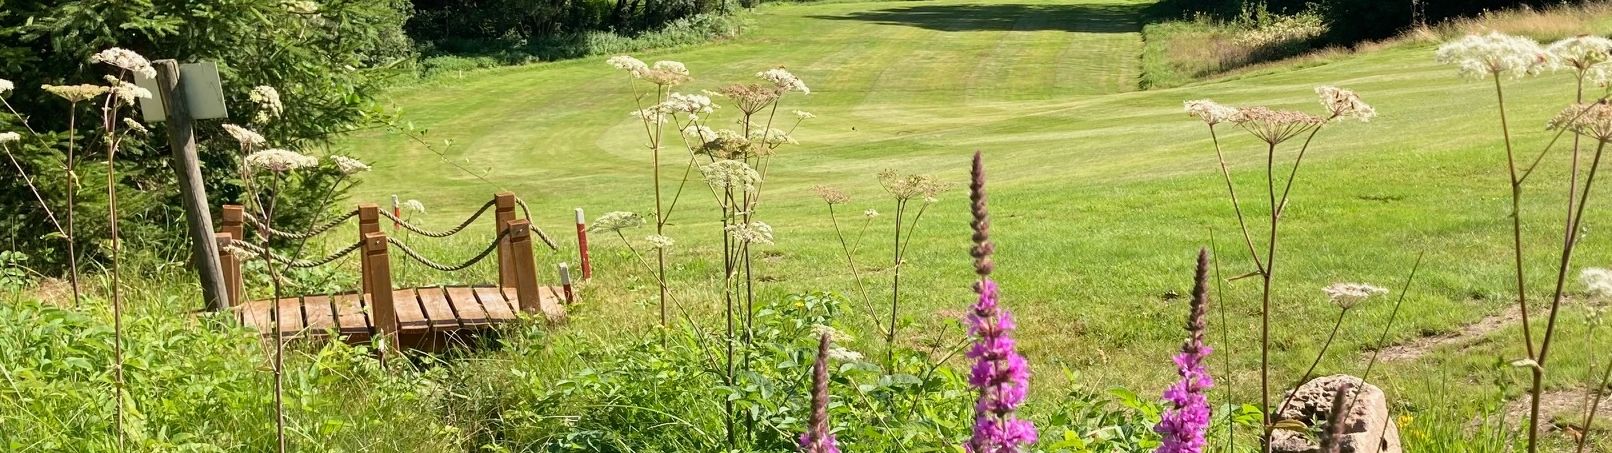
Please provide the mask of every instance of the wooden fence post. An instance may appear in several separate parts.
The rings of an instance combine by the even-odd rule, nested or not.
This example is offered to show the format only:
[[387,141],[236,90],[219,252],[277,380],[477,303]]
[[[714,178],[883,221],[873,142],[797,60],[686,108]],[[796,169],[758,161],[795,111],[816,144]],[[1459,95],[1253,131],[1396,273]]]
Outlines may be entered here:
[[[499,240],[499,244],[497,249],[500,287],[510,287],[517,284],[510,237],[505,237]],[[495,235],[503,233],[505,227],[512,221],[516,219],[516,199],[514,194],[509,192],[495,193]]]
[[374,336],[382,339],[380,350],[384,361],[387,346],[396,343],[399,326],[392,291],[387,239],[384,233],[378,232],[365,233],[363,241],[364,247],[365,278],[371,286],[369,289],[371,317],[375,331]]
[[574,301],[574,295],[570,271],[568,264],[564,262],[558,263],[558,271],[560,280],[564,295],[565,302],[569,303]]
[[173,158],[171,162],[177,176],[181,205],[184,212],[192,250],[192,262],[197,272],[202,294],[208,309],[217,311],[227,307],[225,286],[216,248],[212,219],[204,185],[193,127],[193,120],[186,103],[178,62],[171,59],[152,61],[157,83],[156,94],[163,103],[166,111],[166,128]]
[[[367,241],[368,233],[380,233],[378,206],[372,203],[363,203],[358,206],[359,230],[359,240]],[[372,294],[373,285],[369,259],[360,260],[361,268],[361,275],[360,294]]]
[[218,233],[228,234],[232,239],[241,240],[245,240],[243,223],[244,219],[244,208],[240,205],[224,205],[221,210],[221,218],[220,227]]
[[230,234],[221,232],[214,235],[216,244],[219,251],[218,255],[223,277],[226,294],[226,308],[231,308],[240,305],[242,294],[241,263],[239,259],[224,247],[231,245],[235,240]]
[[536,313],[541,312],[541,301],[536,279],[535,261],[533,255],[530,222],[525,219],[518,219],[507,223],[510,234],[513,266],[515,274],[516,292],[521,310],[530,313]]

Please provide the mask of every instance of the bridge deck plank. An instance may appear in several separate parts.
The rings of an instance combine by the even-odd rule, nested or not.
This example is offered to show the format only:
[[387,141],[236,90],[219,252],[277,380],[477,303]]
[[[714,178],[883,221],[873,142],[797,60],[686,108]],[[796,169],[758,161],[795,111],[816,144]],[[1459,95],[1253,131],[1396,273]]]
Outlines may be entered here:
[[[406,288],[393,291],[393,297],[402,333],[444,332],[485,329],[494,324],[516,320],[520,304],[514,299],[514,289],[491,286],[472,287],[444,287]],[[271,336],[276,327],[285,335],[323,335],[333,330],[341,335],[366,337],[373,332],[372,304],[368,295],[346,293],[338,294],[290,297],[275,300],[260,300],[248,302],[232,308],[235,317],[243,325]],[[542,313],[551,319],[563,318],[565,310],[561,290],[555,287],[539,287]]]
[[470,288],[458,287],[445,288],[446,296],[450,306],[454,311],[462,326],[470,328],[483,326],[491,322],[487,313]]
[[444,288],[440,287],[415,288],[421,307],[428,319],[427,323],[430,329],[444,331],[457,329],[461,327],[457,316],[450,303]]

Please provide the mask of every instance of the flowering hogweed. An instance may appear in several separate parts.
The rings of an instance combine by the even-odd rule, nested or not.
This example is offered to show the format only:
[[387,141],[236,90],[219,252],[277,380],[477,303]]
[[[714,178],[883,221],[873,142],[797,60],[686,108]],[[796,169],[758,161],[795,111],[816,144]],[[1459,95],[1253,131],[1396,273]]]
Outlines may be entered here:
[[4,79],[0,79],[0,94],[3,94],[7,92],[12,91],[15,87],[13,82],[9,80]]
[[1612,76],[1612,39],[1596,36],[1577,36],[1556,41],[1546,48],[1554,67],[1573,71],[1576,76],[1583,80],[1605,87]]
[[19,133],[13,132],[7,132],[3,133],[0,133],[0,144],[2,144],[20,141],[21,137]]
[[1017,418],[1016,411],[1023,403],[1027,394],[1030,373],[1026,359],[1018,353],[1011,333],[1016,327],[1010,312],[1000,305],[997,285],[989,276],[995,266],[989,258],[994,249],[989,239],[989,223],[982,156],[976,151],[973,164],[971,185],[973,247],[971,253],[975,259],[975,269],[980,278],[975,288],[979,297],[967,319],[970,334],[977,340],[965,356],[975,361],[968,381],[979,393],[975,408],[975,423],[972,436],[964,448],[973,453],[1015,453],[1036,440],[1037,434],[1033,422]]
[[1369,122],[1377,113],[1373,107],[1365,103],[1354,91],[1332,86],[1318,86],[1315,90],[1319,97],[1321,105],[1328,110],[1333,118],[1356,119],[1362,122]]
[[99,96],[108,92],[108,87],[97,85],[85,84],[60,86],[56,85],[42,85],[41,88],[51,94],[55,95],[73,103],[85,101]]
[[1184,101],[1184,108],[1188,114],[1201,120],[1211,126],[1221,123],[1234,121],[1237,117],[1239,112],[1237,108],[1224,105],[1206,99],[1204,100],[1192,100]]
[[1547,129],[1552,130],[1565,129],[1584,136],[1603,142],[1612,142],[1612,105],[1605,102],[1596,102],[1587,104],[1574,104],[1564,109],[1547,122]]
[[234,124],[224,124],[222,126],[225,131],[245,148],[264,145],[266,141],[264,137],[256,132]]
[[311,167],[318,166],[318,159],[293,151],[282,149],[268,149],[248,155],[245,159],[246,165],[250,168],[280,173]]
[[1612,296],[1612,270],[1604,268],[1586,268],[1581,271],[1580,276],[1581,282],[1586,286],[1588,291],[1591,295],[1604,297],[1608,296]]
[[147,78],[156,78],[156,72],[147,59],[139,54],[129,50],[114,47],[102,51],[91,57],[91,62],[102,63],[121,68],[141,75]]
[[1188,336],[1179,353],[1173,359],[1181,379],[1162,394],[1168,403],[1159,423],[1153,429],[1163,437],[1161,445],[1156,449],[1155,453],[1201,453],[1206,445],[1205,437],[1210,421],[1211,411],[1206,393],[1213,385],[1213,380],[1203,362],[1213,349],[1204,342],[1206,331],[1208,268],[1209,264],[1207,250],[1200,250],[1187,325]]
[[636,213],[617,211],[613,211],[605,214],[599,217],[588,227],[588,231],[593,232],[615,232],[623,229],[640,227],[645,224],[644,219]]
[[359,160],[350,157],[337,155],[329,157],[332,162],[341,173],[345,175],[351,175],[364,172],[371,170],[370,166]]
[[1470,35],[1441,45],[1436,51],[1435,59],[1438,63],[1456,65],[1461,76],[1471,79],[1478,80],[1494,77],[1520,78],[1538,74],[1550,64],[1550,54],[1534,40],[1495,32],[1482,35]]
[[1345,309],[1351,308],[1355,305],[1373,296],[1388,293],[1387,289],[1363,283],[1334,283],[1322,289],[1327,294],[1331,302]]

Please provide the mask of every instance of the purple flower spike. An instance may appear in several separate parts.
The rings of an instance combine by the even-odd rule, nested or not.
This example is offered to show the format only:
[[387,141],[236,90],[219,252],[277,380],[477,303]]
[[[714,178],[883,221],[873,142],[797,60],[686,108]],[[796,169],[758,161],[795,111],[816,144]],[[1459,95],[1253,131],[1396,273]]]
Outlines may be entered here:
[[973,161],[971,188],[973,240],[975,244],[971,251],[980,280],[974,287],[980,296],[968,318],[970,334],[977,340],[966,355],[975,362],[968,380],[980,394],[975,407],[976,418],[972,437],[964,447],[971,453],[1017,453],[1037,439],[1035,427],[1030,421],[1018,419],[1015,414],[1026,398],[1030,373],[1028,363],[1017,351],[1011,333],[1016,327],[1011,314],[999,304],[998,285],[988,277],[995,267],[990,257],[995,248],[989,240],[989,224],[982,157],[977,151]]
[[1164,392],[1164,398],[1169,404],[1154,430],[1163,436],[1163,443],[1154,453],[1201,453],[1206,445],[1205,437],[1210,421],[1211,413],[1206,391],[1213,386],[1213,380],[1202,363],[1213,350],[1203,342],[1206,330],[1208,253],[1200,249],[1187,326],[1189,336],[1178,355],[1172,358],[1182,379]]
[[827,369],[830,335],[825,333],[821,336],[817,357],[813,367],[812,412],[809,418],[807,431],[802,433],[799,439],[801,453],[840,453],[837,443],[829,428],[827,408],[828,402],[828,373]]

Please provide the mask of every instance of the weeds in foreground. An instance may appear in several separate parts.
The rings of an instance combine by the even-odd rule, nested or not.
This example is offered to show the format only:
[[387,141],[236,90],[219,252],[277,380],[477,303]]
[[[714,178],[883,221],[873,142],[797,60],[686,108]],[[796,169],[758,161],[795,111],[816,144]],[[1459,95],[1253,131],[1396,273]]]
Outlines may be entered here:
[[[748,356],[754,337],[755,296],[752,246],[773,244],[773,227],[759,219],[758,210],[770,158],[780,147],[797,143],[791,135],[797,126],[814,115],[799,110],[779,115],[780,102],[788,93],[810,94],[810,90],[800,78],[782,68],[766,69],[755,74],[764,83],[734,83],[698,95],[671,91],[693,79],[687,67],[676,61],[658,61],[651,65],[627,55],[608,58],[607,63],[628,73],[637,107],[631,114],[641,121],[648,143],[654,199],[654,233],[645,239],[654,245],[661,329],[669,329],[668,304],[671,297],[666,275],[667,251],[675,241],[663,231],[696,168],[721,212],[725,342],[724,384],[734,386],[738,372],[751,372]],[[661,155],[673,133],[679,138],[688,157],[674,192],[663,194]],[[739,114],[734,121],[738,128],[710,128],[712,114],[720,108],[711,98],[727,99]],[[729,442],[738,445],[733,402],[725,403],[728,425],[725,430]],[[756,422],[752,414],[745,417],[747,436],[753,437]],[[653,87],[640,92],[639,80]],[[791,124],[787,130],[779,129],[786,122]]]

